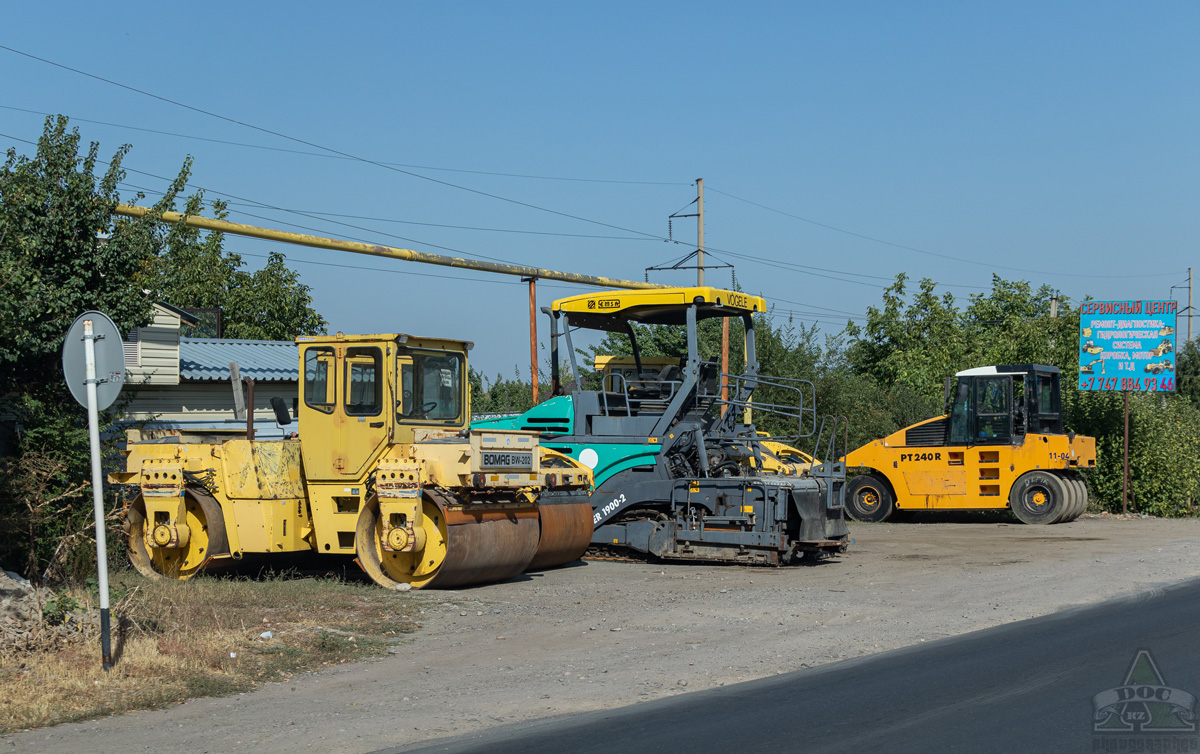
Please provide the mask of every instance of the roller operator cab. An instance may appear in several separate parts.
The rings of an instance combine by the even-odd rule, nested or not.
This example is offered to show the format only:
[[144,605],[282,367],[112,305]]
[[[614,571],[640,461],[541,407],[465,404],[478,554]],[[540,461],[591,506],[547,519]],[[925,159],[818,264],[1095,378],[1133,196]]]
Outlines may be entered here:
[[[754,414],[779,414],[815,433],[811,383],[759,375],[755,351],[753,315],[766,310],[763,298],[708,286],[601,292],[558,300],[549,308],[553,397],[521,415],[476,421],[474,427],[538,432],[542,445],[579,461],[594,471],[596,490],[591,497],[594,548],[615,554],[640,553],[666,559],[781,565],[807,556],[843,552],[849,541],[841,500],[845,472],[834,453],[803,476],[794,463],[776,460],[755,430],[746,410],[753,390],[767,386],[791,399],[786,405],[755,397]],[[743,374],[722,374],[719,363],[702,358],[698,344],[697,323],[712,318],[736,319],[745,326],[747,365]],[[583,389],[571,333],[580,329],[627,335],[631,355],[597,358],[598,389]],[[642,356],[634,324],[676,328],[687,351],[669,358]],[[723,379],[729,385],[727,398],[720,393]]]
[[[299,437],[268,441],[200,435],[144,440],[130,436],[125,472],[110,475],[110,481],[136,486],[138,494],[126,506],[127,545],[133,566],[148,576],[185,579],[209,567],[248,556],[263,558],[306,554],[353,557],[378,584],[391,588],[459,586],[507,579],[527,569],[557,565],[577,559],[587,547],[591,530],[591,471],[569,458],[540,446],[535,432],[468,430],[470,413],[466,342],[398,334],[299,337]],[[284,406],[277,407],[280,424],[291,423]]]
[[848,482],[846,496],[847,514],[864,523],[884,521],[896,510],[953,510],[1010,508],[1020,520],[1031,525],[1072,521],[1084,512],[1088,503],[1086,487],[1079,472],[1096,466],[1095,438],[1063,432],[1059,369],[1052,366],[1028,364],[981,367],[958,372],[947,394],[947,414],[911,426],[856,449],[846,456],[847,467],[865,472]]

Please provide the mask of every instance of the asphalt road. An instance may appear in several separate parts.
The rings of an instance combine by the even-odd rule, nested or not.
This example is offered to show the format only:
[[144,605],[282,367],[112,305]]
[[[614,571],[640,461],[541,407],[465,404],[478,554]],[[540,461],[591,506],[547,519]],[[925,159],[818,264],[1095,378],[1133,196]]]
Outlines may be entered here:
[[[1200,692],[1200,580],[1160,588],[1137,596],[785,675],[611,710],[526,723],[391,752],[426,752],[551,754],[661,752],[716,753],[749,752],[1001,752],[1200,751],[1200,739],[1195,731],[1093,731],[1093,696],[1124,686],[1140,650],[1149,650],[1154,670],[1142,659],[1134,681],[1186,708]],[[1132,720],[1149,715],[1151,727],[1176,726],[1187,721],[1170,702],[1120,704],[1114,710]],[[1108,725],[1138,726],[1112,717]]]

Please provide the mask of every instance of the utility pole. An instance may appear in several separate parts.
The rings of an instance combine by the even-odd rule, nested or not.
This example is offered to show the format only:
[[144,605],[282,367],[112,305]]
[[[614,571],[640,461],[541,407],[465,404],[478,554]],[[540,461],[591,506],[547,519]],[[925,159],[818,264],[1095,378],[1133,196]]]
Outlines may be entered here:
[[1193,303],[1192,290],[1192,268],[1188,267],[1188,299],[1187,340],[1190,344],[1192,337],[1192,323],[1193,311],[1192,307]]
[[697,285],[701,287],[705,285],[704,233],[704,205],[703,182],[702,177],[696,180],[698,195],[698,235],[697,258]]
[[[1050,316],[1052,319],[1056,319],[1058,315],[1058,298],[1057,293],[1051,296],[1050,308]],[[1052,350],[1055,347],[1056,343],[1056,338],[1052,335],[1050,339],[1050,346]]]

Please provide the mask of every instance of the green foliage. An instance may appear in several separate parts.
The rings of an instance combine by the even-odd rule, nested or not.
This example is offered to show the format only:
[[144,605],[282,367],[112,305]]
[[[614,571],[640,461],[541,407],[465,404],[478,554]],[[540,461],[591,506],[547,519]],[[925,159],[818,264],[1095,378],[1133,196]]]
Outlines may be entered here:
[[[202,233],[199,229],[173,223],[165,235],[162,253],[156,262],[162,299],[181,308],[213,308],[222,310],[222,336],[228,338],[263,340],[290,340],[301,334],[324,334],[328,323],[312,306],[311,288],[300,281],[299,274],[287,267],[284,256],[277,252],[271,252],[264,267],[252,273],[245,271],[242,256],[223,249],[224,235],[217,232]],[[191,215],[199,214],[204,205],[202,192],[187,197],[184,214]],[[226,204],[218,199],[212,203],[212,215],[218,219],[227,218]]]
[[[61,351],[65,332],[80,312],[92,308],[107,313],[123,332],[148,322],[156,288],[153,271],[162,233],[152,217],[171,206],[187,178],[188,162],[148,218],[114,220],[111,213],[118,201],[117,184],[125,177],[121,165],[129,146],[118,149],[99,178],[99,146],[93,142],[82,156],[80,135],[61,117],[48,118],[34,157],[20,156],[11,148],[0,174],[0,396],[16,418],[17,440],[11,456],[0,461],[0,562],[18,564],[34,580],[66,572],[87,560],[91,516],[90,469],[85,410],[72,399],[61,375]],[[112,420],[112,412],[105,412],[101,422]]]
[[[74,576],[94,568],[92,501],[86,411],[75,403],[61,377],[61,352],[65,331],[80,313],[91,308],[108,314],[123,333],[149,322],[153,303],[164,299],[185,307],[220,306],[226,310],[229,336],[275,340],[324,330],[325,321],[312,310],[309,290],[275,253],[264,268],[252,274],[242,270],[240,257],[223,254],[220,236],[156,222],[162,212],[173,209],[188,180],[190,158],[148,215],[138,219],[114,218],[128,145],[120,147],[107,164],[100,160],[96,142],[83,149],[79,133],[62,116],[48,118],[34,156],[26,157],[10,149],[0,170],[0,405],[0,415],[15,414],[15,440],[0,461],[0,563],[19,568],[35,581]],[[120,411],[121,405],[101,414],[102,433]],[[186,200],[186,212],[199,211],[203,198],[198,194]],[[120,556],[119,537],[110,536],[110,555]]]
[[[62,337],[77,315],[88,309],[102,310],[112,318],[122,332],[149,322],[155,280],[149,275],[158,247],[158,233],[151,217],[113,222],[112,212],[118,201],[117,185],[125,176],[120,164],[130,147],[124,145],[114,154],[101,178],[94,175],[99,163],[97,143],[92,143],[83,157],[79,153],[81,141],[77,129],[68,130],[66,117],[48,118],[34,158],[20,156],[11,148],[0,174],[0,388],[6,393],[58,383]],[[168,209],[187,177],[188,163],[154,210]]]
[[56,592],[53,597],[47,600],[43,609],[43,617],[49,625],[58,625],[64,622],[72,611],[80,609],[81,605],[69,595],[68,590],[64,588]]
[[[519,369],[514,368],[514,378],[508,379],[499,374],[489,382],[480,372],[471,368],[468,375],[471,388],[471,409],[473,414],[502,413],[521,413],[533,407],[531,382],[522,379]],[[548,396],[549,381],[539,375],[539,398],[544,401]]]
[[[1129,494],[1133,510],[1160,516],[1193,516],[1200,497],[1200,410],[1185,396],[1162,393],[1130,393]],[[1097,438],[1098,468],[1087,476],[1093,499],[1104,509],[1114,512],[1122,511],[1124,452],[1124,395],[1118,392],[1081,394],[1076,402],[1074,423]]]

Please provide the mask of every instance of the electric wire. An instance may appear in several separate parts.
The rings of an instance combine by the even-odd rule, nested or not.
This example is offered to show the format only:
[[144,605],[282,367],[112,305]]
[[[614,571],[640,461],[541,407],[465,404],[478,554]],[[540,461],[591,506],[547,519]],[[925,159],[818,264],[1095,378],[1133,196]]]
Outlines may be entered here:
[[[496,194],[427,176],[375,160],[358,156],[200,108],[75,68],[0,44],[1,49],[145,96],[211,117],[360,162],[370,164],[417,178],[502,201],[549,213],[638,235],[675,243],[683,243],[669,238],[548,208]],[[738,200],[772,209],[718,190],[717,192]],[[853,282],[837,278],[830,279]]]
[[1050,272],[1000,265],[948,255],[890,241],[844,229],[761,204],[709,186],[708,190],[765,210],[833,231],[877,243],[922,254],[958,262],[1046,276],[1067,276],[1111,279],[1116,278],[1148,278],[1179,274],[1174,271],[1170,272],[1135,275],[1122,274],[1118,275],[1108,275],[1062,272]]
[[[99,81],[188,110],[356,161],[390,170],[416,178],[494,199],[580,221],[653,238],[662,238],[656,235],[572,214],[412,172],[396,165],[358,156],[194,106],[1,44],[0,49]],[[1159,277],[1176,272],[1135,275],[1103,275],[1084,273],[1055,273],[994,264],[952,256],[886,240],[851,231],[767,206],[710,186],[711,191],[765,210],[786,216],[823,228],[855,237],[905,250],[958,262],[1039,275],[1083,277],[1109,279],[1116,278]]]
[[[541,180],[628,185],[691,186],[686,182],[647,181],[603,179],[525,174],[465,169],[381,161],[385,165],[426,170]],[[346,156],[239,142],[185,134],[149,128],[69,116],[70,120],[86,123],[212,143],[330,159],[351,160],[356,158]],[[31,114],[51,117],[57,114],[0,104],[0,109],[4,109]]]
[[185,109],[283,139],[412,177],[422,180],[535,210],[625,232],[657,238],[654,234],[643,232],[526,202],[432,177],[332,148],[239,120],[159,95],[125,84],[0,44],[1,49],[65,70]]

